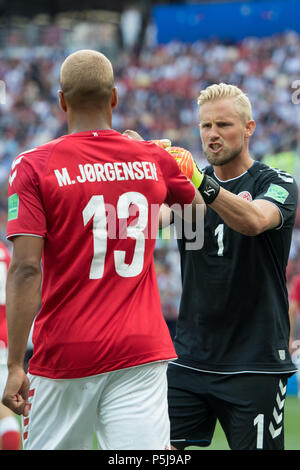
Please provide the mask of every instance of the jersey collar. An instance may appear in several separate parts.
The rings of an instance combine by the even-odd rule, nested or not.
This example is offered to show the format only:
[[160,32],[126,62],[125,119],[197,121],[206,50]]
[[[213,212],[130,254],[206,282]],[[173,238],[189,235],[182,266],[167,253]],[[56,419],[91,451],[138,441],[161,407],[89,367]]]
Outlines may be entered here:
[[250,168],[240,175],[236,177],[226,180],[222,180],[217,177],[214,171],[214,169],[212,165],[209,166],[204,169],[205,174],[212,176],[213,175],[216,180],[222,183],[226,183],[229,182],[234,181],[241,178],[246,174],[248,173],[252,176],[254,176],[257,172],[259,169],[259,163],[258,161],[254,161],[254,162]]

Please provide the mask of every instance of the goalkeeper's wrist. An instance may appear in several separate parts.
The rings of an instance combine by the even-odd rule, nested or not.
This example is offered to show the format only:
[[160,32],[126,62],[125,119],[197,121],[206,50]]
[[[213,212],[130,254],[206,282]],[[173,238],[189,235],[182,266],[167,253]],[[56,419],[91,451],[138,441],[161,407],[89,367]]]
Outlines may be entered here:
[[201,195],[205,203],[206,204],[210,204],[215,200],[218,195],[220,191],[220,186],[214,179],[207,175],[201,172],[201,174],[202,178],[197,178],[197,182],[192,181],[197,188]]

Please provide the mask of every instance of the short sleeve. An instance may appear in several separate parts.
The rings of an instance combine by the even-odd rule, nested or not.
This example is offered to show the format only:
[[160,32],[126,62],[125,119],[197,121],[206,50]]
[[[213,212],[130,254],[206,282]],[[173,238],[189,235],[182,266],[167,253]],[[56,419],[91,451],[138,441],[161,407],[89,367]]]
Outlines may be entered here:
[[182,207],[191,204],[195,196],[195,188],[192,184],[187,178],[180,170],[175,160],[166,151],[157,147],[158,158],[158,162],[160,166],[166,185],[167,189],[167,193],[165,201],[170,207],[173,205],[178,204]]
[[40,177],[35,169],[32,160],[38,156],[32,154],[29,156],[20,156],[13,162],[8,184],[8,211],[7,234],[7,239],[16,235],[33,235],[45,238],[47,226],[45,213],[40,192]]
[[279,229],[284,225],[293,225],[296,215],[298,200],[298,187],[293,177],[284,171],[274,169],[270,169],[263,177],[259,188],[259,192],[254,199],[262,199],[267,200],[275,204],[278,208],[282,217],[282,223]]

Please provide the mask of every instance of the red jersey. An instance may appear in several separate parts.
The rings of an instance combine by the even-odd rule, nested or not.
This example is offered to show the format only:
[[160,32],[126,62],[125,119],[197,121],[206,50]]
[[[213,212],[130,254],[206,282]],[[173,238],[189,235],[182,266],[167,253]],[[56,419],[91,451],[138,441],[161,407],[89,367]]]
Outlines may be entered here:
[[300,275],[296,275],[292,283],[290,294],[290,299],[297,302],[299,307],[300,305]]
[[44,237],[42,298],[41,308],[35,320],[33,335],[34,352],[29,365],[29,373],[54,378],[77,378],[177,357],[161,309],[160,297],[155,274],[153,255],[158,224],[158,212],[161,204],[191,204],[195,193],[194,187],[179,170],[176,163],[166,152],[150,142],[134,141],[113,130],[83,132],[67,135],[20,155],[13,163],[8,186],[8,239],[18,233]]
[[7,333],[6,310],[6,285],[7,273],[10,262],[10,255],[8,250],[4,244],[0,241],[0,349],[3,347],[7,348]]

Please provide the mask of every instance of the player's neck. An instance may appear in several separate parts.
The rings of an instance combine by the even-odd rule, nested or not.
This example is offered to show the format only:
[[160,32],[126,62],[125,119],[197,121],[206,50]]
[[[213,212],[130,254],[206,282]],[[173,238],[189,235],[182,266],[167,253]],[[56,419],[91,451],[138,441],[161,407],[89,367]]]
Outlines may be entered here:
[[253,165],[254,161],[248,153],[242,157],[240,156],[233,160],[223,165],[219,166],[214,166],[214,172],[218,179],[224,181],[238,177],[244,173]]
[[68,131],[70,134],[92,130],[103,130],[112,128],[112,120],[111,115],[108,115],[108,113],[94,113],[94,114],[82,112],[82,113],[76,112],[78,113],[68,113]]

